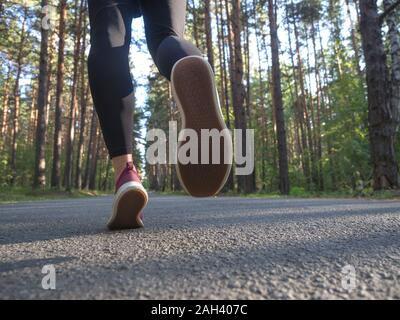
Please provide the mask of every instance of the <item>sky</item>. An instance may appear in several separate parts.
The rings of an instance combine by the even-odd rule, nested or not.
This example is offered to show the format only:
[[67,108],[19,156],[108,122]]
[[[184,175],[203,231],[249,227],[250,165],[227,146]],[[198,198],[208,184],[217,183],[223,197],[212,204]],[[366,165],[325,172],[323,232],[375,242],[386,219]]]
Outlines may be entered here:
[[[130,56],[133,67],[133,69],[131,70],[133,78],[137,81],[138,87],[136,92],[137,106],[144,107],[147,98],[145,85],[147,84],[147,77],[150,73],[151,66],[153,62],[149,53],[146,46],[142,46],[140,49],[136,44],[131,46]],[[139,18],[140,19],[134,19],[132,25],[132,35],[133,41],[145,38],[144,31],[143,19]]]

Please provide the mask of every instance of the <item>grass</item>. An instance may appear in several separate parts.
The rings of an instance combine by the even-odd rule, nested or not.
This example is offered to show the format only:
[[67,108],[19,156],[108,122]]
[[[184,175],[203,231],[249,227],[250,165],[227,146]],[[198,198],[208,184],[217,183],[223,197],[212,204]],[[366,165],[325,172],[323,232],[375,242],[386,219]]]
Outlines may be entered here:
[[186,194],[186,192],[182,191],[157,191],[156,194],[158,195],[169,196],[167,195],[180,196],[185,196]]
[[[82,190],[73,190],[70,192],[63,190],[48,189],[42,190],[34,190],[28,187],[18,187],[8,188],[2,187],[0,190],[0,203],[15,203],[25,201],[48,200],[75,198],[86,198],[107,195],[111,194],[111,192]],[[269,199],[290,198],[356,198],[400,200],[400,190],[386,191],[356,193],[348,191],[326,192],[310,192],[300,188],[292,188],[292,193],[288,196],[283,196],[278,193],[265,193],[261,192],[249,194],[240,194],[236,192],[227,192],[220,195],[223,196],[230,196],[250,198],[265,198]],[[163,192],[157,192],[157,194],[167,196],[171,195],[178,196],[182,196],[187,193],[180,191],[175,192],[171,191],[165,191]]]
[[334,191],[324,192],[310,191],[306,191],[302,188],[298,188],[294,187],[288,196],[283,196],[276,192],[272,193],[259,192],[246,195],[245,194],[231,193],[226,193],[225,195],[233,196],[237,196],[249,198],[284,198],[282,197],[291,198],[333,198],[345,198],[352,199],[356,198],[377,199],[382,199],[395,200],[400,199],[400,190],[389,190],[379,191],[365,190],[358,192],[351,190]]
[[0,188],[0,203],[14,203],[24,201],[48,200],[57,199],[80,198],[92,197],[110,194],[110,192],[97,191],[81,190],[73,190],[69,192],[64,190],[47,189],[41,190],[34,190],[28,187],[20,187],[6,188],[2,187],[4,188]]
[[[400,190],[370,191],[365,191],[360,193],[352,191],[320,192],[305,191],[303,188],[300,189],[294,188],[291,191],[290,195],[286,196],[281,195],[277,192],[265,193],[267,192],[259,192],[248,194],[243,194],[231,191],[220,194],[221,197],[228,196],[236,197],[253,198],[277,199],[284,198],[327,198],[325,199],[346,198],[351,199],[358,198],[388,200],[400,200]],[[186,193],[182,191],[173,192],[171,191],[165,191],[163,192],[157,192],[157,194],[164,195],[175,195],[173,196],[185,195]]]

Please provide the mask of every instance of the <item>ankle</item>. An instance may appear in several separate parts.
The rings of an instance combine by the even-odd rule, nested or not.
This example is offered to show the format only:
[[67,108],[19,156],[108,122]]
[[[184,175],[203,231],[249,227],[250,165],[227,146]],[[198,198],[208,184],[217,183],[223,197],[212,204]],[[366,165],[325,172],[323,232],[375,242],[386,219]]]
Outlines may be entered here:
[[113,158],[112,161],[113,166],[114,170],[115,181],[116,183],[118,179],[125,167],[128,162],[132,161],[132,155],[130,154],[125,154],[127,155],[123,155]]

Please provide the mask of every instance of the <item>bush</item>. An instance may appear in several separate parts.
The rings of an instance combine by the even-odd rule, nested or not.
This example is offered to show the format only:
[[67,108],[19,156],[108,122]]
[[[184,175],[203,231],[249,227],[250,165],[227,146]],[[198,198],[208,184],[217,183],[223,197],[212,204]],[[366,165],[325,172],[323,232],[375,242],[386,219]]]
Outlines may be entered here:
[[306,196],[307,194],[307,193],[303,187],[292,187],[290,193],[290,195],[295,196]]

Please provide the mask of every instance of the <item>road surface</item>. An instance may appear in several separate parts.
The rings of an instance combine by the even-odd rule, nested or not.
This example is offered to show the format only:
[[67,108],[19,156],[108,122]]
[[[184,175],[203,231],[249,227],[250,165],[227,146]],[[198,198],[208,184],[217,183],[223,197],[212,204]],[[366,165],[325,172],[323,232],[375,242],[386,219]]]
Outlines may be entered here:
[[[385,298],[400,299],[400,202],[392,201],[345,199],[250,199],[231,197],[196,199],[180,196],[163,196],[151,195],[149,204],[145,212],[145,229],[116,232],[107,232],[105,225],[111,209],[111,197],[59,200],[0,205],[0,299],[61,299],[277,299],[368,299]],[[55,271],[55,290],[43,290],[42,285],[42,267],[53,264]],[[45,283],[51,283],[47,277]]]

